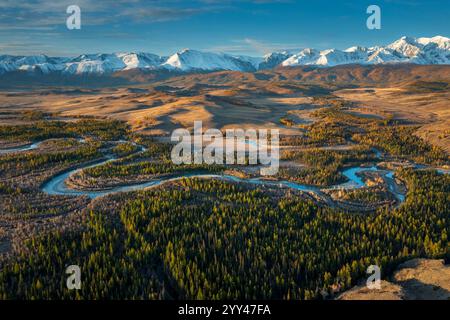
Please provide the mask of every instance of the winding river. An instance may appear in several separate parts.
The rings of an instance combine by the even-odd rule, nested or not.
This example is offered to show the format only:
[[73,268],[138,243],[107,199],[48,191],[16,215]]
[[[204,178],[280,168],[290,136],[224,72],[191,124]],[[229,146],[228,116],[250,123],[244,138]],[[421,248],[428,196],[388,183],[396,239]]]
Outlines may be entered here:
[[38,142],[33,143],[25,145],[24,145],[17,147],[2,149],[0,149],[0,155],[5,154],[13,153],[18,152],[27,151],[35,149],[37,149],[39,146],[43,141]]
[[[358,173],[366,171],[379,171],[383,173],[389,183],[389,189],[395,196],[399,202],[404,202],[405,196],[394,187],[393,171],[387,170],[379,170],[376,166],[368,167],[351,167],[341,172],[350,181],[333,186],[322,188],[293,182],[284,180],[280,181],[267,180],[259,178],[242,178],[231,175],[223,174],[214,174],[194,173],[182,174],[166,178],[156,179],[146,182],[114,187],[108,189],[96,191],[84,190],[77,190],[69,188],[65,182],[71,175],[79,172],[85,169],[103,165],[117,159],[112,157],[104,161],[74,169],[57,175],[52,178],[42,185],[42,189],[45,193],[53,195],[71,195],[76,196],[85,195],[93,199],[113,193],[134,191],[146,189],[158,186],[172,181],[176,181],[185,178],[220,179],[226,181],[239,182],[260,185],[275,186],[310,192],[318,194],[323,190],[332,189],[352,189],[364,187],[366,185],[358,175]],[[146,150],[141,146],[140,153]]]
[[[221,179],[221,180],[254,184],[259,185],[275,186],[310,192],[320,194],[321,190],[342,189],[355,189],[365,187],[366,185],[358,173],[370,171],[377,171],[381,173],[387,183],[389,190],[397,199],[401,204],[405,199],[405,195],[400,192],[395,183],[394,172],[390,170],[380,169],[376,166],[366,167],[361,166],[348,168],[341,172],[348,180],[347,182],[328,187],[322,188],[283,180],[283,181],[264,180],[260,178],[240,178],[235,176],[224,174],[212,174],[196,173],[182,174],[175,176],[153,180],[146,182],[129,185],[119,186],[99,191],[77,190],[69,188],[66,184],[66,180],[72,175],[84,169],[100,166],[106,163],[117,160],[115,157],[109,157],[108,159],[67,171],[54,176],[42,185],[42,191],[51,195],[64,195],[79,196],[84,195],[93,199],[113,193],[134,191],[146,189],[162,185],[162,184],[186,178]],[[39,147],[42,141],[20,147],[0,150],[0,154],[32,150]],[[449,170],[438,169],[439,173],[448,174]],[[140,148],[139,152],[146,151],[145,147],[138,145]],[[381,159],[381,154],[376,150],[377,157]],[[84,142],[84,139],[78,139],[79,142]],[[116,142],[125,142],[123,139]]]
[[[130,185],[114,187],[106,190],[96,191],[85,191],[70,189],[65,182],[71,175],[84,169],[102,165],[115,159],[109,159],[100,163],[72,170],[55,176],[45,183],[41,188],[45,193],[53,195],[72,195],[74,196],[85,195],[91,198],[94,198],[113,193],[134,191],[146,189],[153,187],[159,186],[168,182],[180,180],[186,178],[220,179],[226,181],[249,183],[251,184],[283,187],[303,191],[318,193],[322,190],[329,189],[349,189],[360,188],[365,186],[364,182],[358,177],[357,173],[365,171],[378,171],[379,169],[375,167],[355,167],[347,169],[342,172],[349,180],[345,183],[321,189],[317,187],[283,180],[283,181],[262,180],[261,178],[240,178],[235,176],[224,174],[201,174],[197,173],[183,174],[168,178],[157,179],[147,182]],[[400,202],[404,201],[404,195],[392,189],[391,190]],[[390,171],[387,171],[386,176],[394,173]]]
[[[0,155],[14,153],[20,152],[29,151],[39,148],[40,145],[47,140],[43,140],[43,141],[34,142],[32,143],[16,147],[1,149],[0,150]],[[85,140],[86,139],[82,138],[77,138],[77,141],[84,144]]]

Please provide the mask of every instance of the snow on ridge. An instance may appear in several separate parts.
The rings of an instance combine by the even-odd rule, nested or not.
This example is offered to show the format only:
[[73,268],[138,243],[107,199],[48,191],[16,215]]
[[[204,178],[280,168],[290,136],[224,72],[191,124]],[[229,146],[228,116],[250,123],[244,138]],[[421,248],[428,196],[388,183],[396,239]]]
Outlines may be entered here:
[[318,56],[307,55],[304,50],[286,60],[281,64],[284,66],[310,65],[327,66],[331,66],[356,63],[361,64],[405,63],[428,64],[450,64],[450,39],[442,36],[437,36],[430,38],[415,38],[403,36],[399,39],[386,46],[376,46],[368,48],[366,47],[354,46],[342,51],[335,49],[321,50]]
[[154,54],[142,52],[126,52],[107,54],[83,54],[73,58],[57,57],[50,57],[45,55],[25,56],[0,55],[0,74],[19,70],[31,72],[39,71],[43,73],[60,72],[67,74],[103,74],[132,69],[161,69],[176,70],[188,72],[198,70],[208,71],[227,70],[250,72],[282,66],[286,67],[303,65],[332,66],[347,64],[373,64],[396,63],[437,64],[450,64],[450,39],[443,36],[413,38],[404,36],[388,45],[368,47],[354,46],[344,50],[335,49],[319,50],[307,48],[296,53],[289,51],[272,52],[261,57],[253,57],[184,49],[168,57],[162,57]]
[[161,65],[164,67],[170,69],[177,69],[182,71],[201,70],[224,70],[247,71],[254,71],[257,69],[253,66],[256,65],[257,58],[254,58],[242,56],[234,56],[223,53],[204,52],[190,49],[185,49],[176,53],[168,58],[166,62]]

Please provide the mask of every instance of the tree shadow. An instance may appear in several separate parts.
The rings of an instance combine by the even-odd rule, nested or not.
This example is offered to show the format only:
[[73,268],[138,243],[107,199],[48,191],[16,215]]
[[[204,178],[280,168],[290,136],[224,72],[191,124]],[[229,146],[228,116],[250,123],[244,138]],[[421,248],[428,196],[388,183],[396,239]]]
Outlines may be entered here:
[[422,282],[416,279],[412,279],[408,280],[395,282],[403,287],[404,293],[404,298],[407,300],[450,300],[450,291],[446,290],[446,289],[439,286]]

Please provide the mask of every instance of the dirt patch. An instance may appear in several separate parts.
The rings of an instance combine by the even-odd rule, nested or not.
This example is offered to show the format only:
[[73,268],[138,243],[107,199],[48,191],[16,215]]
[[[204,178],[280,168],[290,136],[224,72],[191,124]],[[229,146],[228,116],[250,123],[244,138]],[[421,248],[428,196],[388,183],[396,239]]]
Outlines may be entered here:
[[357,286],[341,294],[337,299],[340,300],[450,300],[450,266],[444,264],[444,260],[418,259],[414,259],[401,264],[393,274],[391,282],[385,281],[381,281],[381,289],[368,289],[365,284]]

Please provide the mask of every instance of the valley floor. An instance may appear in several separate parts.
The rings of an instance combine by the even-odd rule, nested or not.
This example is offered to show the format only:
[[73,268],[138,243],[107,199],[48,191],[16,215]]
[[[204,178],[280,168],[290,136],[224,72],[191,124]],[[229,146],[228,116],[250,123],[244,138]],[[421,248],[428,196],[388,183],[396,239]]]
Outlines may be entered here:
[[[0,298],[9,299],[308,299],[333,298],[349,288],[342,298],[377,298],[376,294],[353,288],[364,276],[368,265],[377,264],[383,270],[384,280],[394,276],[395,283],[385,282],[387,298],[421,299],[427,297],[429,286],[441,286],[432,298],[443,298],[448,289],[433,273],[449,269],[431,260],[409,260],[418,258],[449,259],[449,139],[447,129],[448,93],[420,94],[399,89],[333,88],[328,84],[323,86],[258,80],[246,81],[220,72],[220,80],[212,81],[213,75],[199,75],[196,88],[186,88],[186,78],[175,78],[137,90],[126,88],[94,90],[73,95],[68,91],[9,92],[0,94]],[[229,128],[236,127],[277,128],[281,130],[280,171],[269,179],[259,176],[259,166],[193,165],[174,165],[170,158],[171,146],[166,139],[173,128],[192,126],[194,120],[203,120],[205,127]],[[85,274],[83,289],[75,293],[65,290],[65,266],[77,263]],[[428,286],[419,288],[414,278]]]

